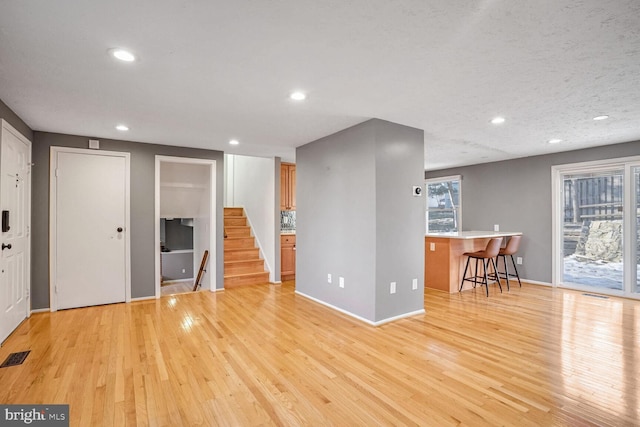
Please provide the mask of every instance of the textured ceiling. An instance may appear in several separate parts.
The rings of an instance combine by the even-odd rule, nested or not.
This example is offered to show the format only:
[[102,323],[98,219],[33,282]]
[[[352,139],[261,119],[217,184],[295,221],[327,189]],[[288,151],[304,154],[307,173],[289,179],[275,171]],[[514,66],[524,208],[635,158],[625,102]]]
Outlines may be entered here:
[[[425,130],[425,166],[428,170],[622,142],[640,140],[640,0],[531,1],[507,0],[402,1],[398,0],[167,1],[3,0],[0,4],[0,98],[35,130],[223,150],[231,153],[294,158],[296,147],[374,117]],[[106,52],[113,47],[128,47],[140,57],[132,64],[115,62]],[[287,95],[296,88],[309,93],[305,102],[292,102]],[[500,114],[508,120],[501,126],[490,125],[489,120]],[[122,134],[113,127],[125,122],[132,130]],[[611,119],[597,122],[592,117],[607,113]],[[233,137],[242,143],[232,148],[227,143]],[[564,143],[549,145],[548,139],[561,138]]]

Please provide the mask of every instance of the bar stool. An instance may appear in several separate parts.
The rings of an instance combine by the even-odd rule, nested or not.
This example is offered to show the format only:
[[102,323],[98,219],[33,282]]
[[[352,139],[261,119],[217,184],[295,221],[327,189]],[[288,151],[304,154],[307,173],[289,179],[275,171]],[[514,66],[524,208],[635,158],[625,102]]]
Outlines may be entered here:
[[[495,271],[499,277],[506,279],[507,283],[508,291],[509,289],[509,277],[516,277],[521,288],[521,283],[515,262],[513,256],[518,250],[519,246],[522,236],[518,235],[519,236],[511,236],[507,244],[504,248],[501,248],[496,258],[496,266],[499,266],[499,259],[503,258],[504,272],[502,272],[497,269]],[[508,266],[506,258],[508,255],[511,259],[515,274],[509,272]],[[496,275],[492,276],[496,278]]]
[[[474,289],[478,283],[486,286],[486,291],[487,297],[489,296],[488,287],[489,279],[488,268],[490,264],[493,265],[494,273],[497,271],[495,261],[495,259],[499,253],[501,244],[503,239],[502,237],[491,238],[484,251],[470,252],[464,253],[463,256],[468,256],[459,291],[460,293],[466,281],[474,282]],[[475,258],[475,275],[468,278],[466,276],[470,260]],[[482,259],[483,269],[483,276],[478,276],[478,261]],[[500,283],[500,278],[494,274],[501,292],[503,291]]]

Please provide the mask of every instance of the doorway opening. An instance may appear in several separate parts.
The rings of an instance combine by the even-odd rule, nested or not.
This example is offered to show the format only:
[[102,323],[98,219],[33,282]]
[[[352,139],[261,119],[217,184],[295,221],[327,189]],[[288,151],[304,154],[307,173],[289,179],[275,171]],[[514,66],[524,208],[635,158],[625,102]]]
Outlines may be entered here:
[[156,299],[161,296],[194,291],[202,258],[206,250],[210,254],[209,259],[200,278],[198,290],[216,291],[215,256],[215,170],[216,164],[214,160],[197,159],[163,156],[156,156],[155,204],[156,290]]

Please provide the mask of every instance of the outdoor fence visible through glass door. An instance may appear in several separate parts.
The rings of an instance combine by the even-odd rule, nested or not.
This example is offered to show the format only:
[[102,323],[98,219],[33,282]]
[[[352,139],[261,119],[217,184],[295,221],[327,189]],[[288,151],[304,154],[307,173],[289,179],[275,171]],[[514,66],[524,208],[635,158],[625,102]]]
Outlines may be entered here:
[[623,217],[624,169],[618,168],[598,172],[563,175],[563,202],[564,206],[563,231],[563,283],[574,284],[604,289],[623,290],[624,276],[624,250],[623,246],[624,224]]

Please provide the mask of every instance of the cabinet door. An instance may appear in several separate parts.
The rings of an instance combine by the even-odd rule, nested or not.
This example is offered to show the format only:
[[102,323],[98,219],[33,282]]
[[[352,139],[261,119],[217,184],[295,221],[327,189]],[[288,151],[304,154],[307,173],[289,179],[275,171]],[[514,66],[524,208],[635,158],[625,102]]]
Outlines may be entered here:
[[289,168],[289,205],[291,210],[296,210],[296,165],[290,165]]
[[289,202],[288,197],[289,188],[288,177],[288,169],[287,165],[281,165],[280,182],[281,180],[280,199],[281,201],[280,208],[282,211],[287,210],[288,202]]
[[280,206],[281,210],[295,210],[296,208],[295,198],[296,178],[296,168],[295,164],[281,164],[281,171],[280,175],[281,185],[281,190],[280,194],[281,202]]
[[296,239],[295,235],[281,235],[281,280],[291,280],[295,278],[296,248]]
[[289,245],[291,246],[282,247],[281,262],[281,276],[286,276],[295,274],[295,249],[293,245]]

